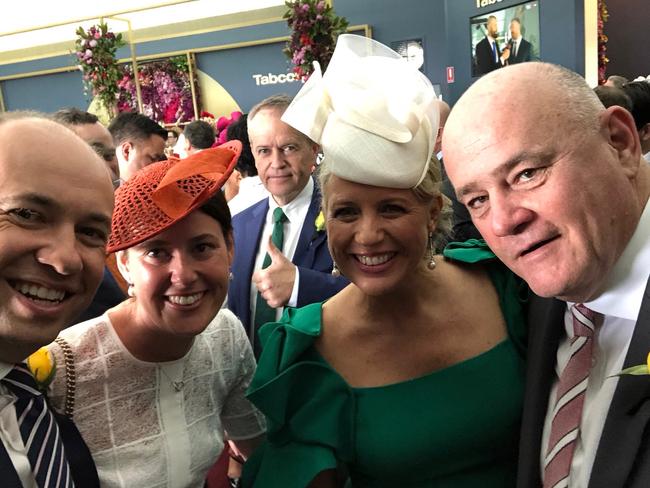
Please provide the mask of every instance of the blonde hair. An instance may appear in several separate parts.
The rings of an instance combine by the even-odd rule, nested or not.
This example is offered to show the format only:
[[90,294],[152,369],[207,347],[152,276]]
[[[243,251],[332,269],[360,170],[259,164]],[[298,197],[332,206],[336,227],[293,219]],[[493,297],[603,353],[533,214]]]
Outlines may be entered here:
[[[450,199],[442,194],[441,188],[442,182],[440,163],[436,157],[432,154],[427,171],[423,179],[412,191],[418,200],[427,205],[431,204],[436,198],[441,198],[442,204],[438,216],[436,227],[433,234],[433,240],[436,249],[439,249],[442,244],[446,242],[449,235],[451,234],[453,213]],[[327,158],[326,156],[318,168],[318,180],[320,189],[322,196],[322,206],[326,210],[328,197],[327,192],[327,184],[332,174],[327,163]]]

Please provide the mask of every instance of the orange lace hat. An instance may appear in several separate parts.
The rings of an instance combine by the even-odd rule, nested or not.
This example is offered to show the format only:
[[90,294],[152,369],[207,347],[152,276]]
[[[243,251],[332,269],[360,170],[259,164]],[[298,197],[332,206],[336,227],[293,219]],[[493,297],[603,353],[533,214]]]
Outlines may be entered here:
[[238,140],[232,140],[215,148],[207,149],[181,160],[172,157],[168,160],[146,166],[137,172],[119,187],[115,193],[115,206],[112,220],[111,233],[107,246],[108,253],[130,248],[158,234],[189,214],[203,204],[221,188],[231,174],[240,155],[242,146]]

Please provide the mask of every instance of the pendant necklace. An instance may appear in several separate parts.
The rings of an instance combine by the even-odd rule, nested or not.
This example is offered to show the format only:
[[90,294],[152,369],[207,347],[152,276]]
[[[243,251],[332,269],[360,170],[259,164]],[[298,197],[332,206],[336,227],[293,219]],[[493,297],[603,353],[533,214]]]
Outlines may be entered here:
[[180,380],[176,381],[174,380],[168,375],[163,366],[160,366],[160,370],[165,376],[169,381],[176,392],[180,392],[183,390],[184,386],[184,381]]

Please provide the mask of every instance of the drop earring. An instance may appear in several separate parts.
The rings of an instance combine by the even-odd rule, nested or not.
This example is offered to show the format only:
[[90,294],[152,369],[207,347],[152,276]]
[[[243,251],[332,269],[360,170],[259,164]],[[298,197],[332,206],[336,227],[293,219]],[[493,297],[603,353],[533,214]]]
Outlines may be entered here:
[[129,297],[135,297],[134,287],[132,283],[128,283],[127,293]]
[[434,236],[433,232],[429,232],[428,241],[427,253],[428,257],[427,268],[431,270],[435,269],[436,265],[435,258],[434,260],[435,255]]
[[333,265],[331,273],[332,276],[337,278],[341,276],[340,270],[338,268],[336,262],[333,261]]

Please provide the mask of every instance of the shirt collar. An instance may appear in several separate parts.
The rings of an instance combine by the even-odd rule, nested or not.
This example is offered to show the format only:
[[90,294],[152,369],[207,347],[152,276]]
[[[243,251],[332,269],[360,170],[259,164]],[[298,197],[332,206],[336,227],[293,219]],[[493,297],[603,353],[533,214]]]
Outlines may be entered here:
[[636,229],[621,256],[616,263],[608,278],[605,290],[599,297],[584,305],[593,310],[608,316],[613,316],[635,321],[638,316],[650,272],[650,206],[647,201]]
[[[302,209],[311,202],[314,189],[314,183],[312,178],[310,177],[306,185],[296,197],[289,203],[281,207],[289,222],[295,221],[301,209]],[[272,215],[275,209],[279,206],[272,196],[273,195],[269,195],[269,211],[268,215]]]
[[14,364],[7,363],[3,362],[0,361],[0,379],[2,379],[13,369],[14,365]]

